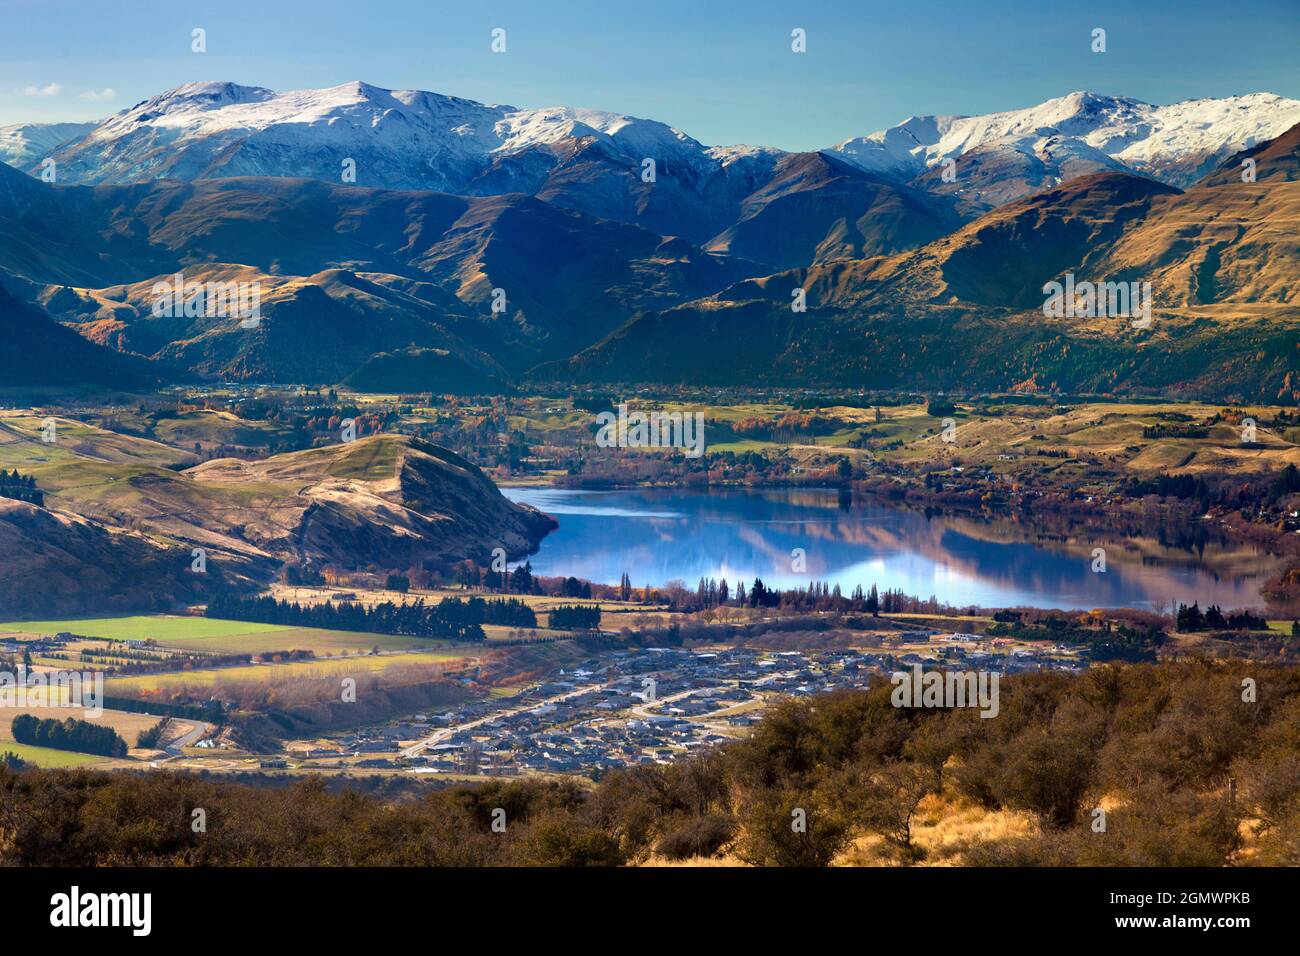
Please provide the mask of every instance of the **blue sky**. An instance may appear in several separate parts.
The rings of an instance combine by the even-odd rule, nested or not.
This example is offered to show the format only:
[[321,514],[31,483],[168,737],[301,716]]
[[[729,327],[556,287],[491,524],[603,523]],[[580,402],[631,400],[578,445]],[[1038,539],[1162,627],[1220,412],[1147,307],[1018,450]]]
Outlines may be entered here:
[[[914,113],[976,113],[1026,106],[1079,88],[1160,102],[1265,90],[1300,99],[1300,0],[1110,2],[877,0],[700,0],[472,2],[357,0],[187,2],[183,0],[0,0],[0,123],[97,119],[170,87],[192,80],[229,80],[281,90],[338,84],[357,79],[388,88],[417,88],[524,107],[567,105],[607,109],[666,121],[707,144],[758,143],[792,149],[818,148],[893,124]],[[494,56],[488,48],[493,27],[507,30],[507,54]],[[191,53],[190,30],[198,25],[207,31],[208,53]],[[1107,29],[1107,53],[1094,55],[1089,47],[1093,27]],[[807,30],[808,53],[790,52],[790,30]]]

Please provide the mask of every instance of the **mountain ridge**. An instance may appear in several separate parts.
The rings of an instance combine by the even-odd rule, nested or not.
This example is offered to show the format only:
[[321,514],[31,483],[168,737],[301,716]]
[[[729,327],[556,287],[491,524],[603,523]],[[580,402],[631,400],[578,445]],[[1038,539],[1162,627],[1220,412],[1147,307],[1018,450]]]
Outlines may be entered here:
[[[1230,157],[1205,179],[1185,191],[1127,172],[1094,173],[1006,204],[915,250],[888,255],[825,262],[745,280],[710,297],[639,317],[568,360],[534,369],[535,382],[628,383],[627,368],[638,370],[634,381],[676,384],[935,388],[939,383],[993,390],[1155,393],[1289,403],[1300,400],[1300,296],[1293,279],[1300,271],[1300,175],[1299,125],[1271,142]],[[1122,317],[1050,318],[1044,312],[1045,285],[1070,273],[1082,281],[1149,284],[1151,324]],[[1241,158],[1256,158],[1260,180],[1243,179]],[[807,312],[792,312],[791,291],[804,290]],[[696,345],[688,354],[671,346],[689,333]],[[724,368],[707,359],[725,349],[730,359]]]
[[[1159,106],[1130,97],[1075,91],[1034,105],[985,114],[913,116],[894,126],[800,154],[765,146],[706,146],[669,123],[603,110],[568,107],[518,108],[418,90],[391,90],[356,80],[326,88],[279,92],[224,80],[184,84],[147,98],[36,156],[30,149],[3,151],[6,127],[0,129],[0,162],[13,157],[31,174],[45,157],[56,161],[61,182],[100,185],[168,178],[189,180],[237,176],[294,176],[339,182],[349,161],[357,184],[481,196],[523,191],[563,207],[644,225],[651,230],[705,244],[738,220],[740,201],[768,183],[785,157],[826,153],[893,183],[948,197],[973,214],[1090,172],[1125,169],[1185,188],[1233,153],[1270,139],[1300,121],[1300,101],[1265,92],[1195,99]],[[655,161],[654,183],[642,181],[647,159]]]
[[[667,383],[697,375],[653,337],[680,342],[679,319],[694,316],[702,329],[744,337],[726,318],[745,315],[781,346],[747,381],[914,385],[925,364],[913,355],[876,379],[887,348],[906,353],[910,328],[939,367],[963,375],[976,357],[990,364],[989,386],[1206,387],[1228,395],[1247,378],[1236,343],[1210,371],[1192,369],[1183,353],[1240,327],[1268,362],[1255,387],[1282,398],[1296,390],[1286,346],[1295,325],[1300,254],[1287,236],[1300,230],[1300,124],[1224,158],[1221,144],[1275,120],[1252,113],[1261,96],[1284,112],[1294,102],[1263,94],[1229,101],[1188,101],[1141,135],[1177,142],[1181,174],[1212,164],[1207,175],[1183,188],[1134,171],[1119,160],[1138,141],[1121,130],[1160,109],[1131,99],[1072,93],[1038,109],[975,118],[914,118],[879,141],[923,171],[909,183],[864,170],[847,152],[784,153],[760,148],[707,148],[671,128],[605,113],[519,111],[450,98],[350,84],[285,103],[286,94],[230,84],[195,84],[123,111],[119,125],[164,139],[241,108],[319,119],[349,109],[354,124],[382,104],[386,123],[410,123],[410,109],[473,119],[462,135],[505,149],[482,174],[516,185],[545,173],[541,190],[465,195],[277,176],[162,179],[119,185],[52,185],[0,166],[0,282],[91,341],[209,378],[320,384],[393,381],[507,389],[535,367],[534,379],[614,381],[629,369]],[[1066,327],[1037,315],[1045,284],[1071,272],[1100,281],[1151,283],[1156,331],[1138,336],[1095,322]],[[239,276],[265,286],[264,325],[247,333],[230,322],[149,315],[152,284],[183,269],[196,278]],[[646,137],[707,160],[683,167],[672,157],[646,182],[626,145]],[[1208,111],[1242,112],[1226,133],[1169,132]],[[1034,372],[1033,353],[1086,348],[1093,356]],[[786,317],[795,288],[805,292],[809,318],[792,324]],[[928,338],[940,331],[988,339],[972,349]],[[667,223],[694,214],[698,241],[667,231]],[[951,182],[938,151],[928,156],[927,140],[957,157]],[[1057,178],[1053,169],[1070,174],[1048,189],[1029,188],[1031,176]],[[1162,348],[1176,359],[1162,372],[1153,360]],[[984,351],[1007,332],[1006,356]],[[693,209],[694,188],[710,190],[712,199]],[[813,329],[844,354],[806,340]],[[730,347],[721,340],[699,351],[702,357]],[[347,347],[314,349],[321,336]],[[642,362],[631,343],[657,357]]]

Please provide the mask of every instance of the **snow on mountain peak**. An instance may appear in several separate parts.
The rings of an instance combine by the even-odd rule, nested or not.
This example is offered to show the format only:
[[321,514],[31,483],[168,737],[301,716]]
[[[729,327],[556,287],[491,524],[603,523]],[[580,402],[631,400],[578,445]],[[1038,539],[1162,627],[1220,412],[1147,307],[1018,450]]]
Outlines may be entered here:
[[266,101],[276,95],[273,91],[263,88],[245,86],[226,81],[199,81],[185,84],[152,97],[123,113],[139,115],[146,112],[179,112],[219,110],[235,104]]
[[383,172],[383,185],[443,189],[463,188],[498,157],[592,138],[634,163],[653,155],[696,170],[714,163],[703,146],[684,133],[662,123],[600,110],[563,107],[520,109],[416,90],[388,90],[358,80],[332,87],[281,92],[227,82],[195,82],[166,91],[106,119],[77,149],[59,157],[64,174],[73,182],[123,182],[186,171],[186,175],[322,175],[288,159],[287,152],[299,148],[326,167],[326,151],[339,158],[366,159],[370,173]]
[[842,142],[831,150],[864,169],[901,176],[918,175],[927,168],[975,151],[1028,153],[1042,158],[1047,143],[1075,158],[1086,156],[1098,167],[1125,166],[1181,186],[1189,185],[1217,160],[1256,143],[1276,137],[1300,121],[1300,102],[1268,93],[1194,100],[1159,107],[1133,98],[1077,90],[1027,108],[973,116],[943,117],[912,117],[892,128]]
[[0,126],[0,161],[16,168],[25,168],[62,145],[91,131],[97,124],[93,122],[81,123],[26,123]]
[[[304,176],[338,182],[340,167],[353,159],[359,184],[480,194],[537,190],[552,168],[580,156],[598,156],[617,167],[638,168],[645,157],[657,158],[679,183],[703,191],[720,175],[733,184],[745,184],[775,167],[784,152],[766,147],[706,147],[678,129],[661,122],[608,111],[560,106],[536,109],[491,104],[420,90],[390,90],[355,80],[332,87],[281,92],[223,81],[184,83],[115,114],[84,135],[41,139],[47,148],[37,156],[29,140],[0,154],[22,158],[21,168],[30,170],[46,154],[59,160],[60,180],[73,183],[124,183],[163,177],[194,179],[227,176]],[[1277,136],[1300,121],[1300,102],[1265,92],[1157,106],[1132,98],[1080,90],[1025,108],[971,116],[951,115],[912,116],[894,127],[847,140],[826,151],[870,172],[908,183],[947,160],[975,154],[993,161],[978,164],[982,182],[957,185],[973,202],[987,206],[1093,170],[1131,169],[1178,186],[1189,185],[1231,153]]]

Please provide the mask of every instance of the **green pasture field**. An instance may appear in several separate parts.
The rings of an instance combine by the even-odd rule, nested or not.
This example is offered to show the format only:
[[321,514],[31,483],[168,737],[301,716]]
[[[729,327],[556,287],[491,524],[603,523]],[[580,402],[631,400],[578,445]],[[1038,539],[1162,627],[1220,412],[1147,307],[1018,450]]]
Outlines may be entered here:
[[[122,617],[21,621],[0,622],[0,634],[28,633],[33,634],[53,634],[63,632],[114,640],[142,640],[153,638],[161,644],[174,644],[178,646],[191,646],[191,640],[222,639],[296,629],[280,625],[175,615],[138,615]],[[277,643],[277,648],[290,649],[288,645]]]
[[13,753],[23,760],[41,768],[52,769],[83,766],[107,762],[109,758],[88,754],[23,744],[7,741],[0,741],[0,753],[9,752]]

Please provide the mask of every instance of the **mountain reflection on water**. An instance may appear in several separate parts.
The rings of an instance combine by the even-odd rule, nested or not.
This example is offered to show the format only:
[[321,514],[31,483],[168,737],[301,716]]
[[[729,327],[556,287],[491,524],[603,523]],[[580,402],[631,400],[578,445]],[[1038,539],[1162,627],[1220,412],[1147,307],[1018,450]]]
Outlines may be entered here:
[[[645,489],[606,491],[506,488],[509,499],[533,505],[560,521],[530,560],[536,574],[573,576],[614,585],[626,571],[635,586],[681,580],[691,589],[705,577],[789,587],[824,581],[850,594],[854,587],[893,589],[958,605],[1053,607],[1067,609],[1122,607],[1158,609],[1179,601],[1231,608],[1260,605],[1259,588],[1277,570],[1278,560],[1251,544],[1231,540],[1199,523],[1178,525],[1121,518],[1101,522],[1059,517],[944,515],[851,498],[846,493],[821,489],[781,489],[700,491]],[[798,547],[806,551],[806,573],[793,573],[791,552]],[[1093,548],[1106,549],[1107,572],[1092,572]]]

